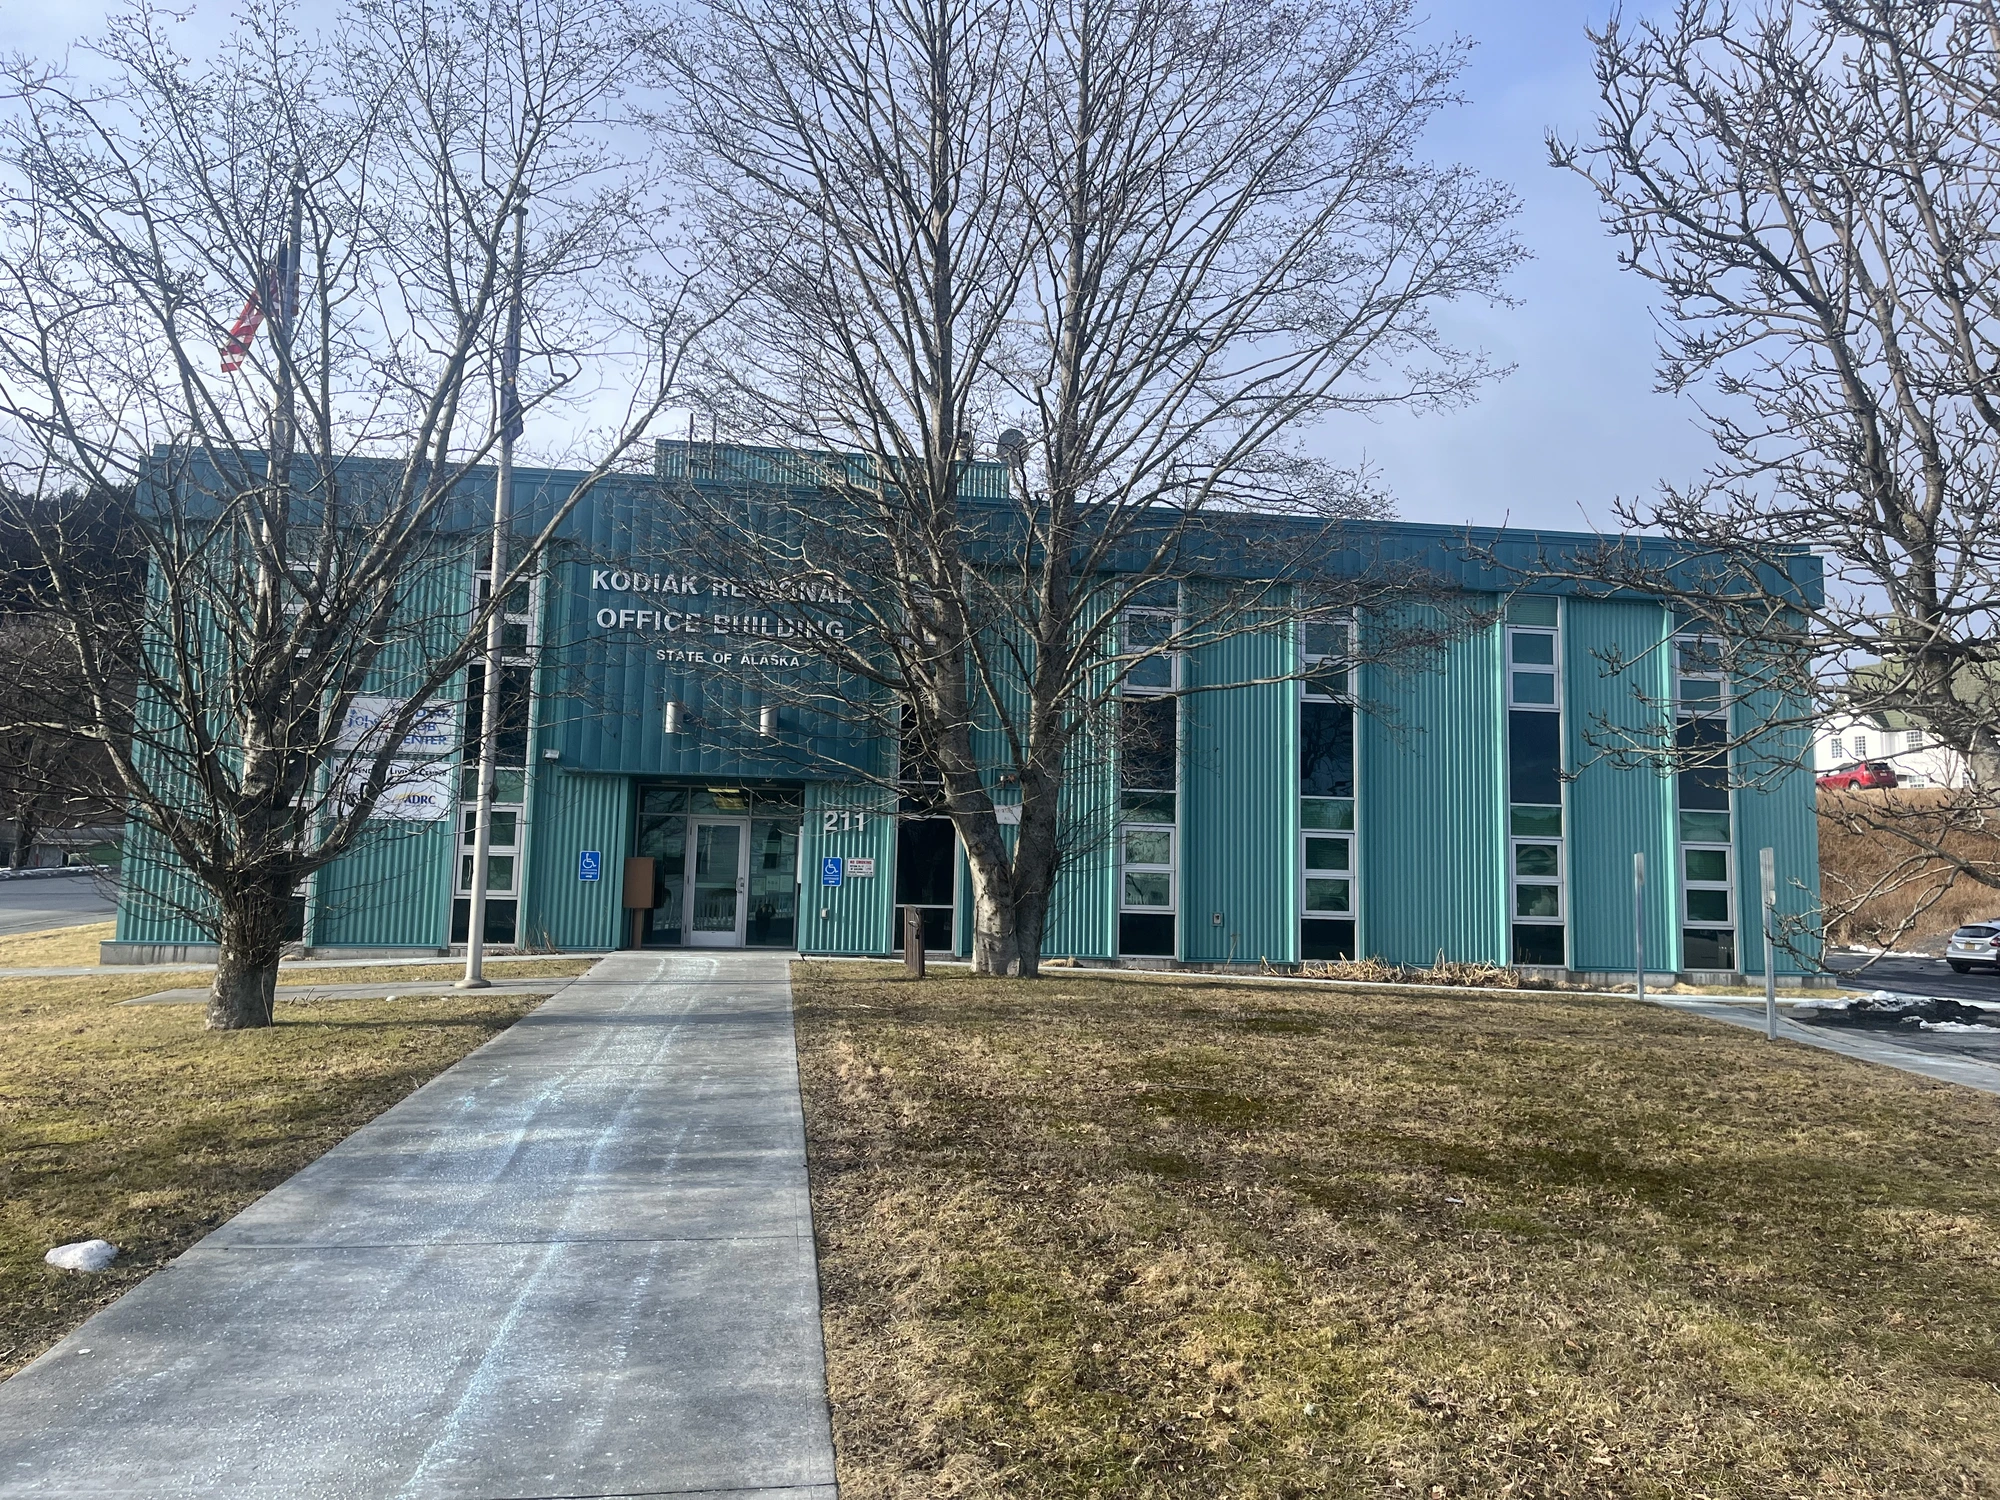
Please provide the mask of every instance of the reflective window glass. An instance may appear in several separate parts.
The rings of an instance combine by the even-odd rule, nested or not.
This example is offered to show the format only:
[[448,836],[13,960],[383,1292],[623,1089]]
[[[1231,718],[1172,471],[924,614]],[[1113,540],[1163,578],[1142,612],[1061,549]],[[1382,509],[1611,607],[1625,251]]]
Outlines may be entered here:
[[1516,844],[1515,849],[1515,870],[1518,877],[1556,877],[1559,873],[1559,847],[1554,845]]
[[1515,890],[1516,916],[1524,918],[1542,918],[1553,919],[1560,916],[1559,887],[1552,885],[1516,885]]
[[1351,908],[1350,883],[1347,879],[1309,878],[1305,882],[1305,911],[1315,913],[1347,913]]
[[1685,892],[1687,918],[1689,922],[1712,923],[1723,923],[1729,920],[1729,892],[1725,889],[1690,889]]
[[1349,869],[1350,842],[1343,838],[1323,838],[1307,837],[1305,855],[1306,868],[1310,870],[1322,870],[1345,871]]
[[1556,636],[1534,632],[1511,632],[1510,637],[1512,660],[1517,665],[1554,665]]
[[1704,883],[1726,883],[1728,879],[1728,851],[1719,849],[1686,849],[1684,853],[1686,879],[1691,882]]

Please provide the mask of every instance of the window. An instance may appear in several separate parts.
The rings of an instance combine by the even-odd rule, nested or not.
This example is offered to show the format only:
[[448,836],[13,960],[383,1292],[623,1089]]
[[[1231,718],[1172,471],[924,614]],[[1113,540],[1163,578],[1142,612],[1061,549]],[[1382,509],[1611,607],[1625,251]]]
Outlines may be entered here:
[[[528,581],[521,581],[511,592],[502,615],[502,661],[526,661],[535,642],[534,621],[534,604],[538,586]],[[492,595],[492,573],[484,570],[476,575],[476,601],[483,606]]]
[[1908,751],[1919,751],[1925,748],[1925,739],[1924,732],[1920,729],[1911,729],[1905,732],[1905,746]]
[[924,946],[929,952],[953,950],[958,845],[954,826],[948,817],[903,817],[897,824],[897,856],[891,941],[898,950],[902,946],[907,911],[914,908],[920,912]]
[[1518,965],[1561,966],[1564,962],[1563,844],[1552,841],[1547,842],[1516,838],[1510,842],[1513,939],[1513,962]]
[[[1692,970],[1732,970],[1737,967],[1733,880],[1733,850],[1726,689],[1720,644],[1711,638],[1680,638],[1675,641],[1676,789],[1680,848],[1682,967]],[[1831,742],[1837,758],[1840,752],[1839,737]],[[1863,754],[1857,735],[1856,754]]]
[[1328,620],[1307,621],[1301,626],[1302,693],[1307,700],[1336,702],[1351,701],[1353,684],[1353,621],[1347,617]]
[[[1355,916],[1353,838],[1351,832],[1330,831],[1308,827],[1302,833],[1301,886],[1301,958],[1308,960],[1337,960],[1355,957]],[[1351,821],[1351,802],[1316,808],[1323,822]]]
[[[924,744],[914,706],[905,703],[900,706],[898,759],[899,811],[906,815],[925,816],[937,814],[944,806],[942,776]],[[900,942],[900,928],[896,937]]]
[[1561,967],[1566,962],[1566,915],[1563,882],[1563,775],[1560,604],[1553,596],[1517,595],[1508,602],[1504,640],[1508,716],[1509,874],[1511,961],[1517,965]]
[[[483,942],[503,946],[516,941],[521,850],[522,816],[519,772],[510,784],[503,774],[496,789],[485,886],[486,892]],[[477,826],[477,806],[461,805],[459,843],[450,940],[455,943],[468,942]],[[500,798],[512,793],[514,803],[504,805]],[[476,770],[470,778],[476,794]]]
[[1302,797],[1353,798],[1354,792],[1354,718],[1352,706],[1306,700],[1301,705],[1300,738],[1300,789]]
[[1682,714],[1719,714],[1727,706],[1727,680],[1723,667],[1724,655],[1721,642],[1712,637],[1684,636],[1675,640],[1676,694],[1677,707]]
[[1137,956],[1173,956],[1176,952],[1177,872],[1178,698],[1137,696],[1123,698],[1119,705],[1120,824],[1118,838],[1119,876],[1119,953]]
[[1123,612],[1120,622],[1120,655],[1128,664],[1123,686],[1127,692],[1172,692],[1180,686],[1182,653],[1165,649],[1174,638],[1178,628],[1177,613],[1171,609],[1130,608]]
[[1732,863],[1732,851],[1727,848],[1682,845],[1684,964],[1690,969],[1731,969],[1735,968]]
[[1865,759],[1868,753],[1866,735],[1856,734],[1853,738],[1853,749],[1854,757],[1858,760]]
[[1348,959],[1356,955],[1357,914],[1354,821],[1355,773],[1355,710],[1353,706],[1352,620],[1306,622],[1301,630],[1302,672],[1299,714],[1301,837],[1298,900],[1301,958],[1313,961]]
[[1172,913],[1176,909],[1174,843],[1174,830],[1170,828],[1127,825],[1123,830],[1121,858],[1122,876],[1121,911]]
[[1844,741],[1840,736],[1830,737],[1828,744],[1829,757],[1831,762],[1838,763],[1844,759],[1845,753]]
[[1530,630],[1509,626],[1506,632],[1509,707],[1555,709],[1559,703],[1558,633],[1553,630]]

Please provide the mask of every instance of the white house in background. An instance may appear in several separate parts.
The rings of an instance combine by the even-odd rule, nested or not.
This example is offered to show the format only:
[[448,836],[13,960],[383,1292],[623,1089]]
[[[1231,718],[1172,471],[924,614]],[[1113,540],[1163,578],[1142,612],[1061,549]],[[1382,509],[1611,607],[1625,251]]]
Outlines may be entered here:
[[1914,787],[1961,787],[1969,784],[1962,755],[1936,743],[1929,734],[1901,713],[1882,712],[1828,719],[1815,740],[1815,775],[1822,775],[1865,761],[1886,761],[1896,770],[1899,785]]

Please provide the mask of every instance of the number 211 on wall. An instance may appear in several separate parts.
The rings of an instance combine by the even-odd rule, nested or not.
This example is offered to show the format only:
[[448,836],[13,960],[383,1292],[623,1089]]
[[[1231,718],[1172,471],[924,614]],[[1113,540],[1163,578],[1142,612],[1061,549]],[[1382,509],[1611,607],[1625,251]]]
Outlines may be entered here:
[[847,831],[861,831],[865,829],[868,813],[864,810],[828,810],[823,813],[823,832],[828,833]]

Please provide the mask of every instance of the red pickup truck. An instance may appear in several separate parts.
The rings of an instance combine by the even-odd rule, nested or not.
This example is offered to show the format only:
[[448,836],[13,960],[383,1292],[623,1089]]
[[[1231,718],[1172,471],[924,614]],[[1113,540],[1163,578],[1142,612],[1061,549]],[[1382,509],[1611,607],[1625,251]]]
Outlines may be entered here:
[[1817,777],[1817,785],[1822,788],[1837,790],[1883,789],[1894,788],[1899,784],[1894,768],[1887,762],[1876,761],[1857,763]]

